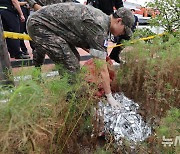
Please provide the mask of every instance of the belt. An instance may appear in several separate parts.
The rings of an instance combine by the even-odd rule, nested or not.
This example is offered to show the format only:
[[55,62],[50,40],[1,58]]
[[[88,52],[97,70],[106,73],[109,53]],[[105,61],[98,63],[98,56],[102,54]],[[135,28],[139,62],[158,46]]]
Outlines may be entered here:
[[8,9],[8,7],[2,6],[0,6],[0,9]]

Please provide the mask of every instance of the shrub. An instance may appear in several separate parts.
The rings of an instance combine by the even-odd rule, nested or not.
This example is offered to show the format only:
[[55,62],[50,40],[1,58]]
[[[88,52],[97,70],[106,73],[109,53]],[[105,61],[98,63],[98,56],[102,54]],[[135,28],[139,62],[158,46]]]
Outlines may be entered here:
[[[71,77],[66,73],[60,78],[59,77],[51,79],[45,78],[39,76],[40,74],[36,73],[32,69],[31,74],[32,78],[28,80],[23,80],[23,72],[22,75],[22,79],[17,86],[12,89],[10,94],[3,98],[10,100],[9,101],[0,105],[0,153],[29,153],[33,152],[38,153],[70,153],[74,152],[77,153],[81,148],[78,143],[82,142],[80,138],[81,138],[92,131],[91,112],[91,107],[94,100],[87,84],[81,81],[83,79],[77,76],[77,80],[73,85],[69,83]],[[85,139],[89,142],[91,140]]]
[[118,72],[118,80],[121,88],[125,91],[128,96],[132,97],[136,100],[142,102],[145,108],[149,108],[148,112],[151,116],[156,114],[160,115],[164,112],[159,112],[160,109],[164,111],[174,106],[178,107],[180,106],[179,101],[180,103],[179,96],[179,88],[180,83],[179,79],[179,75],[180,57],[178,56],[180,53],[180,49],[179,51],[180,46],[178,36],[174,37],[173,35],[167,35],[165,38],[157,37],[150,43],[145,43],[144,41],[140,41],[131,46],[133,47],[131,51],[122,53],[121,56],[125,58],[126,64],[121,67]]
[[180,9],[179,4],[179,0],[154,0],[154,1],[149,3],[148,6],[154,8],[154,9],[158,9],[160,12],[160,14],[158,15],[156,15],[156,17],[151,19],[150,22],[153,26],[162,26],[165,30],[169,32],[174,32],[172,31],[176,30],[178,31],[180,27],[179,28],[179,23],[180,13],[179,15]]

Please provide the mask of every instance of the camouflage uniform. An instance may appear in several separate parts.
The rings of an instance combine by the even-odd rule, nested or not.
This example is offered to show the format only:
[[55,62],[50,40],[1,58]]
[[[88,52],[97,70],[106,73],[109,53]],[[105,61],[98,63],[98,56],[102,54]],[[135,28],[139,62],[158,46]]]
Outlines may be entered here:
[[37,3],[43,6],[48,5],[60,3],[69,2],[73,2],[76,0],[36,0]]
[[43,62],[45,53],[51,58],[49,59],[53,60],[56,64],[63,64],[68,70],[72,72],[76,72],[79,68],[79,63],[80,57],[78,52],[75,47],[79,47],[83,48],[90,49],[90,54],[96,57],[100,58],[105,59],[107,54],[106,51],[105,40],[107,40],[108,32],[110,24],[110,17],[103,13],[99,10],[92,7],[93,6],[88,6],[77,3],[60,3],[48,6],[47,6],[39,10],[30,16],[28,20],[27,25],[28,32],[33,41],[35,42],[37,51],[37,56],[34,60],[36,66],[40,66]]

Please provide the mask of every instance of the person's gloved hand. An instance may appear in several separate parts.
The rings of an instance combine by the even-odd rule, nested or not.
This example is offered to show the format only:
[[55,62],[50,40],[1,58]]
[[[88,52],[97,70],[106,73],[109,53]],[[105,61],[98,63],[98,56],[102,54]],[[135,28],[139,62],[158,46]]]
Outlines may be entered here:
[[34,0],[26,0],[31,8],[33,8],[35,4],[36,4],[38,3]]
[[114,98],[111,93],[107,94],[106,93],[107,100],[109,104],[110,104],[112,108],[116,109],[120,109],[121,108],[121,104],[117,102]]

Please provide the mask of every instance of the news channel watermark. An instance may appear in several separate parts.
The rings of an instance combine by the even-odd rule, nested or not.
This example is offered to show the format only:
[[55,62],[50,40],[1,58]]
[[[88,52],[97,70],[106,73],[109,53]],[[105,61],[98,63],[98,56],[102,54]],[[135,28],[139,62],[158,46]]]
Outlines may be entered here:
[[164,135],[162,138],[162,143],[164,147],[165,147],[169,146],[167,147],[176,146],[180,146],[180,136],[176,136],[175,138],[166,138]]

